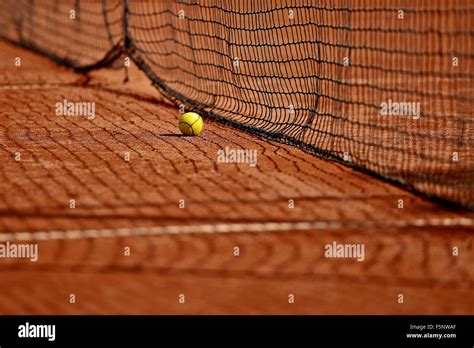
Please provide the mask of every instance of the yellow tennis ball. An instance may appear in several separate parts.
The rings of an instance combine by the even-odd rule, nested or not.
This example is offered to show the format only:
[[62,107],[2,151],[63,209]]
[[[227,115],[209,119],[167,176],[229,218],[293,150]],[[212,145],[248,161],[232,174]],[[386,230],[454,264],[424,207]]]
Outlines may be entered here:
[[199,135],[202,130],[203,126],[203,121],[200,115],[196,113],[192,112],[188,112],[181,115],[179,119],[179,128],[183,134],[188,135]]

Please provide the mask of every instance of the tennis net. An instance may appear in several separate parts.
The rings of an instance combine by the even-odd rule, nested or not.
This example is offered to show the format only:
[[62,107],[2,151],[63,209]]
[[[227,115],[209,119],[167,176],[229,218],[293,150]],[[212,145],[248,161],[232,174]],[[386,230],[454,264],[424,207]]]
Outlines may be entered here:
[[0,36],[47,55],[58,62],[79,70],[93,69],[111,64],[124,54],[132,58],[164,95],[187,110],[195,110],[210,118],[276,141],[287,143],[318,155],[350,165],[433,198],[472,208],[474,192],[473,123],[474,101],[474,7],[471,1],[433,0],[368,0],[364,1],[332,0],[323,1],[275,0],[198,1],[194,0],[138,1],[109,1],[5,0],[0,18]]

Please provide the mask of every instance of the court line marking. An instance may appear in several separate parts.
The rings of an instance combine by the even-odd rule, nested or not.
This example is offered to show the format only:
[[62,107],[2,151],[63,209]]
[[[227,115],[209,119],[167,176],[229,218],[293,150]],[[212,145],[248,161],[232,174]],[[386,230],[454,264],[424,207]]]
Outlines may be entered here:
[[352,222],[328,221],[294,222],[273,222],[251,223],[233,223],[190,225],[178,225],[105,229],[66,230],[62,231],[58,230],[27,232],[0,233],[0,241],[65,240],[99,238],[128,237],[133,236],[147,236],[169,234],[205,234],[230,233],[243,232],[250,233],[295,231],[351,228],[400,228],[413,227],[474,226],[474,218],[464,218],[443,218],[404,220],[383,222],[356,221]]
[[56,83],[34,84],[30,84],[8,85],[0,85],[0,90],[22,90],[41,89],[56,89],[66,87],[79,87],[73,83],[75,82],[72,83]]

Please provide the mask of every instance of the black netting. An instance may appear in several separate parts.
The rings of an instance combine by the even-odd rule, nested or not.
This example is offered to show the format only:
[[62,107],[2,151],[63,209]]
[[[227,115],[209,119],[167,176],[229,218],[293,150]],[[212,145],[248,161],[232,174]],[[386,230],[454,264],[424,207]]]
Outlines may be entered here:
[[[472,207],[474,187],[473,148],[474,7],[471,1],[433,0],[299,1],[295,0],[231,1],[22,1],[9,1],[0,16],[0,36],[45,53],[59,61],[75,68],[91,68],[106,64],[122,53],[130,55],[161,92],[178,104],[200,111],[203,115],[278,141],[289,143],[310,152],[344,162],[433,197]],[[76,19],[67,18],[71,9],[76,10]],[[383,114],[382,105],[388,105],[388,114]]]

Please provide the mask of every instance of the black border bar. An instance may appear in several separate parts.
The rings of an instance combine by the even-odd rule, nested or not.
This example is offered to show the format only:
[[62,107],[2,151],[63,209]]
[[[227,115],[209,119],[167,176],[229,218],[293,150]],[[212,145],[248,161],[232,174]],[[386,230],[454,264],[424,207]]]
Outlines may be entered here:
[[[0,347],[35,347],[124,346],[133,347],[173,345],[182,344],[189,346],[202,345],[217,345],[222,346],[232,344],[240,346],[257,345],[287,346],[292,347],[304,345],[315,346],[338,346],[355,347],[359,346],[398,347],[474,347],[474,316],[0,316]],[[46,338],[31,337],[19,338],[19,327],[26,324],[33,325],[55,325],[55,340],[51,342]],[[406,334],[454,334],[457,338],[408,338]]]

